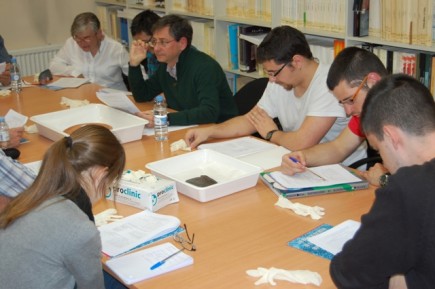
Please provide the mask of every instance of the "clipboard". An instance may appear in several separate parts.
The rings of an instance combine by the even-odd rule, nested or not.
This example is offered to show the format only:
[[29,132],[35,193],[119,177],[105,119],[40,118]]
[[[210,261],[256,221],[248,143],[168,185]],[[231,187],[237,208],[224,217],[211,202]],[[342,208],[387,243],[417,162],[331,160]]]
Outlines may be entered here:
[[[293,198],[311,196],[315,195],[335,193],[342,192],[348,192],[358,190],[367,189],[369,186],[369,182],[366,180],[357,176],[358,181],[349,183],[345,183],[337,184],[326,186],[319,186],[299,188],[284,188],[275,180],[269,175],[273,172],[260,172],[260,178],[275,194],[279,196],[283,196],[287,198]],[[352,173],[349,169],[343,167],[347,170]]]

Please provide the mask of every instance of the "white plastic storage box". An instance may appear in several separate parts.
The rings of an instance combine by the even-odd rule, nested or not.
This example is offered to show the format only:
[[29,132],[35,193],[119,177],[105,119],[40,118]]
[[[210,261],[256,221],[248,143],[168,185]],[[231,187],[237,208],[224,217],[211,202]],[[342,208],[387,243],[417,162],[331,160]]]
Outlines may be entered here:
[[69,127],[90,124],[100,124],[108,126],[121,143],[124,143],[141,139],[143,134],[143,130],[148,121],[138,117],[102,104],[89,104],[89,105],[33,116],[30,118],[36,125],[40,135],[55,141],[70,134],[65,132]]
[[[206,202],[255,186],[258,180],[261,168],[220,153],[212,150],[203,149],[165,159],[147,164],[146,167],[155,175],[174,180],[175,181],[178,192],[201,202]],[[204,174],[218,183],[204,187],[200,187],[187,182],[186,181],[193,178],[199,177]]]

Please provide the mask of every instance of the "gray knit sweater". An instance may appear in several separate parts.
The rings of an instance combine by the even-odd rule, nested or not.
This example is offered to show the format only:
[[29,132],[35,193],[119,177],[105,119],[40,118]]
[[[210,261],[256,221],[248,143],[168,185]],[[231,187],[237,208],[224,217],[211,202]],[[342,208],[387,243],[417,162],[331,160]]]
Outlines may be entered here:
[[38,208],[17,220],[5,230],[0,230],[0,289],[22,289],[26,288],[37,289],[73,289],[76,283],[78,289],[104,289],[101,259],[101,242],[99,233],[94,224],[89,219],[73,202],[62,197],[57,197],[44,203]]

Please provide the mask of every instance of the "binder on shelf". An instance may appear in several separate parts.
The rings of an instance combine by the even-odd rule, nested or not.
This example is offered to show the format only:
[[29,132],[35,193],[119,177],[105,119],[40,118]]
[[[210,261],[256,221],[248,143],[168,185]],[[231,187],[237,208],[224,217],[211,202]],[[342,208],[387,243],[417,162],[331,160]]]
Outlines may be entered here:
[[252,36],[255,35],[268,33],[271,29],[270,28],[258,26],[241,25],[238,27],[239,49],[239,67],[240,71],[245,72],[251,72],[256,71],[256,49],[257,45],[244,39],[239,36],[243,34]]
[[361,37],[364,36],[368,36],[369,34],[369,0],[354,0],[353,7],[353,36]]
[[235,70],[239,68],[238,59],[239,59],[238,46],[238,30],[239,24],[232,24],[228,25],[228,34],[229,54],[229,68]]

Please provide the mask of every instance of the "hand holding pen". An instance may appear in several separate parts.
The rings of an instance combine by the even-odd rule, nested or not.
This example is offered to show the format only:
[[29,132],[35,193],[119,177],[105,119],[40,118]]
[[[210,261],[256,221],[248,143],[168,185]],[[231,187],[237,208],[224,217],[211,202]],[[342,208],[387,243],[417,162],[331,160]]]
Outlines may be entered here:
[[[298,151],[287,154],[285,154],[282,158],[281,168],[280,169],[283,174],[289,175],[291,176],[298,173],[302,173],[306,171],[306,162],[305,157],[303,153],[299,151]],[[298,161],[296,162],[295,162],[290,158],[292,158]]]
[[292,152],[292,153],[284,155],[282,160],[281,169],[282,173],[289,175],[293,175],[297,173],[309,172],[322,180],[326,181],[326,179],[308,168],[306,166],[305,158],[302,152]]

